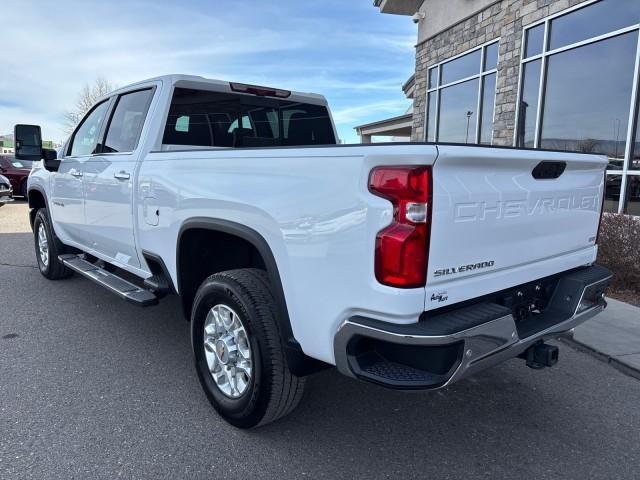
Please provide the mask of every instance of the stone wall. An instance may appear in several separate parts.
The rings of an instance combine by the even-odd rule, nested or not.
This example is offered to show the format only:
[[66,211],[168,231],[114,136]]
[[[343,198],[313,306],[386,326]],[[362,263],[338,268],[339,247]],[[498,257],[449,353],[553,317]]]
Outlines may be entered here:
[[418,43],[419,43],[448,29],[452,25],[477,13],[494,4],[498,0],[424,0],[418,10],[425,15],[426,21],[421,21],[418,26]]
[[523,27],[587,0],[502,0],[445,31],[418,44],[416,48],[416,75],[415,79],[413,141],[424,141],[424,136],[427,78],[428,68],[461,53],[495,39],[500,38],[494,122],[494,145],[514,145],[514,132]]

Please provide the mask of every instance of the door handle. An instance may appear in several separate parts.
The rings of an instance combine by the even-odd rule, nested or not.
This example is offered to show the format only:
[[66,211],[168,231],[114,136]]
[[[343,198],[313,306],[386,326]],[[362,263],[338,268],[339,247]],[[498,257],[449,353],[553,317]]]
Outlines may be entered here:
[[130,179],[130,173],[123,171],[119,171],[121,172],[114,173],[114,178],[118,179],[119,180],[126,180]]
[[74,168],[73,168],[69,170],[70,175],[74,176],[74,177],[78,178],[83,176],[83,172]]

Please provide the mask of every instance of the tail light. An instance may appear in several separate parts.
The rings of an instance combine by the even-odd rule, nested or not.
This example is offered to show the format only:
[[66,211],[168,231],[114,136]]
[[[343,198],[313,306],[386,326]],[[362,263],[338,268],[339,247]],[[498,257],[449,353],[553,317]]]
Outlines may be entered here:
[[374,168],[371,172],[369,182],[369,190],[374,194],[393,202],[393,222],[378,233],[376,238],[375,259],[375,272],[377,280],[383,284],[400,288],[413,288],[425,286],[426,280],[430,227],[432,182],[430,166],[387,166]]

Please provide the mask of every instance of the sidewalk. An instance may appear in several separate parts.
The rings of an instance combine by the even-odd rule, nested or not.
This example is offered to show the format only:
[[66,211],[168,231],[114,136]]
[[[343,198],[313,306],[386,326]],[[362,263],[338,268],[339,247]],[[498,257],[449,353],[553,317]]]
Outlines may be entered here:
[[611,298],[607,298],[608,306],[604,312],[576,328],[574,332],[566,338],[571,343],[577,344],[579,348],[589,351],[615,367],[636,378],[640,378],[640,308]]

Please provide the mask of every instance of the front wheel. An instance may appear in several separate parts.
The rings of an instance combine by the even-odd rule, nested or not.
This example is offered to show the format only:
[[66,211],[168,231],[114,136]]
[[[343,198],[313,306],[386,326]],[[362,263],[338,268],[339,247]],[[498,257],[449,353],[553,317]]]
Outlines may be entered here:
[[288,369],[276,321],[275,300],[264,271],[253,269],[240,269],[220,273],[210,276],[202,283],[195,297],[191,320],[192,344],[198,376],[209,401],[223,418],[236,427],[249,428],[266,424],[286,415],[296,407],[302,397],[305,380],[292,374]]
[[36,257],[39,269],[42,275],[51,280],[66,278],[72,275],[72,271],[65,267],[63,263],[58,260],[58,255],[64,254],[64,246],[56,236],[52,228],[46,208],[41,208],[36,214],[33,226]]

